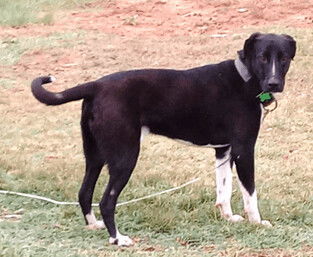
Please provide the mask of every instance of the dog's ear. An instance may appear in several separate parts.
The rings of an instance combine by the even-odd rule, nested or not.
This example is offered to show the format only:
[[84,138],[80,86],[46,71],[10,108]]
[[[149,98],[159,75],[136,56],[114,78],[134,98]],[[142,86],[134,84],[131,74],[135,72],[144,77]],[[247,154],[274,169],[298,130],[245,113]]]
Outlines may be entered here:
[[289,36],[290,35],[283,34],[282,36],[288,41],[290,48],[290,55],[291,59],[293,59],[295,55],[296,51],[296,42],[293,37]]
[[238,54],[241,60],[247,59],[246,58],[250,55],[248,54],[252,53],[253,48],[254,44],[258,37],[262,35],[261,33],[257,32],[258,33],[254,33],[245,41],[244,45],[243,50],[238,51]]

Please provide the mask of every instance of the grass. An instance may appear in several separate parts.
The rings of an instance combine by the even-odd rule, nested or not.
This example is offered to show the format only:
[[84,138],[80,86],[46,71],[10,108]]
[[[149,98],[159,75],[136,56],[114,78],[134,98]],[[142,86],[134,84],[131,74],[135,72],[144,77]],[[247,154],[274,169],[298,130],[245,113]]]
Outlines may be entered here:
[[12,88],[14,85],[14,80],[4,78],[0,78],[0,83],[1,87],[8,89],[8,88]]
[[[230,224],[221,219],[215,207],[214,174],[214,150],[185,146],[160,136],[147,136],[141,147],[141,155],[131,180],[120,197],[119,202],[133,199],[179,185],[195,177],[201,177],[200,181],[176,192],[117,208],[117,222],[121,231],[130,235],[137,242],[134,247],[121,249],[108,245],[107,231],[90,231],[85,228],[79,207],[59,206],[20,197],[0,195],[0,256],[187,256],[313,256],[313,219],[312,170],[313,164],[312,127],[313,113],[312,94],[313,76],[311,67],[313,31],[309,29],[276,28],[258,28],[258,30],[292,34],[298,42],[298,51],[287,78],[286,90],[277,110],[268,115],[262,127],[256,148],[257,185],[261,215],[274,224],[274,228],[266,228],[246,223]],[[32,193],[66,201],[76,201],[84,170],[79,124],[80,106],[78,102],[56,107],[45,107],[33,99],[29,89],[29,81],[43,71],[50,71],[61,78],[51,88],[56,90],[115,71],[140,67],[168,67],[185,68],[234,57],[236,50],[241,48],[243,41],[254,29],[245,29],[242,34],[219,39],[211,39],[203,36],[156,39],[128,38],[88,31],[52,33],[47,37],[27,36],[3,39],[1,43],[0,98],[1,134],[0,157],[0,189]],[[105,168],[96,187],[94,203],[99,201],[108,177]],[[242,202],[238,187],[234,185],[233,208],[235,213],[242,214]],[[36,52],[40,52],[45,58],[36,60]]]
[[[98,257],[104,254],[120,256],[120,254],[127,256],[131,255],[138,256],[141,251],[144,256],[145,251],[154,253],[170,251],[171,256],[180,256],[185,253],[196,256],[212,255],[234,249],[252,249],[256,252],[266,249],[284,249],[300,253],[302,247],[312,246],[312,221],[309,210],[312,209],[312,205],[304,208],[296,203],[292,211],[294,217],[285,217],[285,219],[275,221],[275,230],[248,224],[230,224],[219,219],[218,215],[213,207],[214,203],[212,190],[204,189],[198,185],[171,195],[123,207],[119,207],[117,219],[121,230],[131,234],[138,242],[134,248],[119,250],[115,247],[111,247],[102,241],[108,239],[106,233],[102,231],[89,231],[83,228],[83,222],[80,216],[80,210],[76,207],[60,207],[32,200],[9,196],[0,198],[1,206],[7,206],[1,210],[4,220],[0,223],[0,227],[3,232],[0,237],[0,249],[4,256],[42,256],[44,250],[46,256],[56,255],[61,256],[84,256],[88,253]],[[272,203],[262,201],[261,205],[264,215],[273,220],[282,214],[280,202]],[[17,219],[5,219],[6,213],[13,214],[16,212],[22,215]],[[133,188],[135,184],[131,184],[127,191]],[[136,185],[137,190],[142,185]],[[242,206],[235,206],[236,210]]]
[[45,24],[52,24],[54,17],[54,12],[60,9],[75,7],[82,4],[89,2],[91,1],[86,0],[67,0],[63,1],[55,0],[13,0],[15,1],[0,0],[0,25],[9,26],[18,26],[36,23]]
[[38,49],[45,49],[63,47],[73,47],[73,41],[81,41],[84,35],[83,31],[75,31],[77,32],[57,33],[52,33],[51,35],[43,37],[33,37],[33,36],[14,38],[7,38],[0,41],[0,48],[2,53],[0,57],[0,65],[13,65],[17,63],[25,52],[33,50],[34,51]]

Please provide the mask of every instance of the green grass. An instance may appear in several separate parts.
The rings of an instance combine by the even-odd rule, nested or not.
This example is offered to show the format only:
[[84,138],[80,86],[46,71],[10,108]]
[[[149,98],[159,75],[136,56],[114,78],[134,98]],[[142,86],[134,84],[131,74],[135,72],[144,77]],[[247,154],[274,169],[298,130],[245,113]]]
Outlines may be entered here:
[[[42,37],[37,37],[33,36],[29,37],[9,38],[4,39],[0,40],[0,48],[1,52],[0,59],[0,65],[12,65],[17,63],[25,52],[40,49],[45,49],[63,47],[73,47],[73,41],[77,41],[77,43],[82,40],[84,36],[84,32],[80,31],[75,32],[59,33],[54,33],[48,36]],[[7,82],[5,81],[0,81],[1,82]],[[4,83],[2,84],[8,84]]]
[[[129,234],[136,238],[140,238],[140,242],[133,248],[123,250],[124,255],[134,253],[134,257],[140,251],[153,247],[157,250],[164,251],[172,248],[171,256],[179,256],[183,251],[196,256],[204,256],[206,246],[215,246],[209,254],[213,256],[219,252],[231,249],[253,249],[257,251],[264,249],[286,249],[298,251],[305,246],[313,246],[312,210],[313,204],[311,200],[306,206],[300,202],[288,205],[290,209],[287,217],[284,211],[281,202],[267,201],[261,201],[260,205],[263,215],[274,222],[274,228],[266,228],[245,223],[237,224],[231,224],[220,219],[214,207],[213,191],[209,189],[203,189],[203,185],[195,185],[191,187],[169,195],[126,206],[118,207],[118,213],[117,218],[120,230]],[[0,224],[1,233],[0,238],[0,250],[5,256],[42,256],[44,250],[46,256],[54,255],[63,256],[83,256],[87,253],[99,256],[104,253],[120,256],[121,252],[116,247],[107,245],[108,237],[106,231],[90,231],[85,229],[79,208],[68,206],[60,207],[33,200],[11,196],[1,196],[0,201],[3,220]],[[134,189],[146,189],[139,182],[130,184],[124,196]],[[5,219],[6,214],[13,214],[17,211],[21,214],[21,218],[16,220]],[[235,196],[235,210],[242,207],[238,202],[238,196]],[[161,180],[158,184],[164,184]]]
[[89,0],[66,0],[62,1],[58,0],[16,0],[12,1],[4,0],[0,0],[0,25],[9,26],[18,26],[35,23],[48,24],[53,23],[53,16],[55,11],[66,8],[77,7],[82,4],[88,2],[92,2]]

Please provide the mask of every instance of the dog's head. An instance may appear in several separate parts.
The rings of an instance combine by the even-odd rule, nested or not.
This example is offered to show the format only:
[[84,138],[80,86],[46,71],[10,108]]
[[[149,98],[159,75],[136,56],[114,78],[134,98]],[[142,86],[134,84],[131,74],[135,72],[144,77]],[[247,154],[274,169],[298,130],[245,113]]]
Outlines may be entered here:
[[238,53],[241,60],[247,67],[251,75],[256,77],[260,82],[261,90],[265,92],[283,92],[285,81],[285,76],[289,68],[290,62],[294,58],[296,50],[296,42],[291,36],[287,35],[253,33],[245,42],[243,50],[239,51]]

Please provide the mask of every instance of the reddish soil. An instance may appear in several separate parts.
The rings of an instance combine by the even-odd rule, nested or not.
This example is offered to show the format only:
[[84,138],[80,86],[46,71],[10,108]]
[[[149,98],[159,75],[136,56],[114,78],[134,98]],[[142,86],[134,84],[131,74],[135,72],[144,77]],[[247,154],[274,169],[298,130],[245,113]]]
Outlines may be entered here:
[[[155,58],[165,66],[181,67],[177,63],[164,60],[167,56],[162,53],[149,52],[154,48],[159,48],[161,42],[171,42],[170,38],[174,38],[178,36],[185,36],[187,41],[197,35],[202,35],[210,37],[222,37],[228,34],[241,34],[244,28],[255,28],[262,31],[262,27],[276,26],[287,27],[313,27],[313,0],[205,0],[125,0],[111,1],[97,1],[78,8],[74,10],[60,10],[55,13],[55,22],[51,25],[33,24],[14,28],[8,27],[0,27],[0,38],[38,37],[49,35],[56,32],[66,33],[81,30],[87,31],[88,35],[82,44],[75,46],[75,52],[70,48],[63,49],[55,48],[26,51],[22,56],[18,63],[10,67],[6,66],[0,73],[1,78],[15,79],[26,81],[40,74],[52,73],[55,75],[62,74],[63,82],[72,81],[74,76],[78,81],[86,81],[97,76],[115,71],[123,68],[124,59],[117,53],[123,53],[125,57],[134,56],[134,61],[146,53],[134,53],[129,44],[129,39],[133,38],[140,39],[141,37],[152,38],[154,42],[145,41],[145,45],[151,46],[146,55],[161,54]],[[133,63],[133,67],[146,66],[160,67],[145,57],[147,63],[141,62]],[[190,60],[190,67],[194,65],[195,58],[199,59],[203,52],[191,53],[187,55],[194,55],[194,59]],[[104,35],[117,35],[118,40],[110,38],[107,42],[102,42]],[[178,56],[182,50],[180,45],[173,49]],[[112,49],[102,49],[109,44],[115,45]],[[103,55],[105,51],[112,51],[112,56]],[[23,87],[13,89],[17,91],[27,90]],[[210,51],[210,57],[214,54],[215,49]],[[184,60],[185,66],[189,65],[188,60]],[[184,44],[195,44],[190,41]]]
[[129,37],[142,36],[171,36],[175,35],[214,34],[223,34],[238,31],[243,27],[278,25],[286,27],[313,27],[313,0],[209,0],[198,0],[194,1],[190,0],[121,0],[117,1],[98,1],[84,6],[73,11],[62,11],[58,12],[56,22],[51,26],[45,26],[43,30],[42,25],[33,25],[13,29],[9,28],[2,28],[0,35],[19,36],[24,34],[41,35],[51,32],[78,29],[95,30],[99,32],[116,34]]
[[302,0],[298,1],[288,0],[260,0],[256,1],[246,0],[241,1],[237,0],[199,0],[195,1],[187,0],[154,0],[150,1],[144,0],[123,0],[108,4],[101,4],[101,1],[91,4],[90,7],[97,7],[98,12],[86,12],[80,11],[72,12],[70,17],[60,20],[60,24],[64,24],[69,19],[77,28],[102,31],[108,33],[117,34],[125,36],[136,36],[140,35],[149,36],[154,35],[158,36],[224,33],[240,29],[243,26],[257,26],[276,25],[305,27],[309,26],[313,27],[313,0]]

